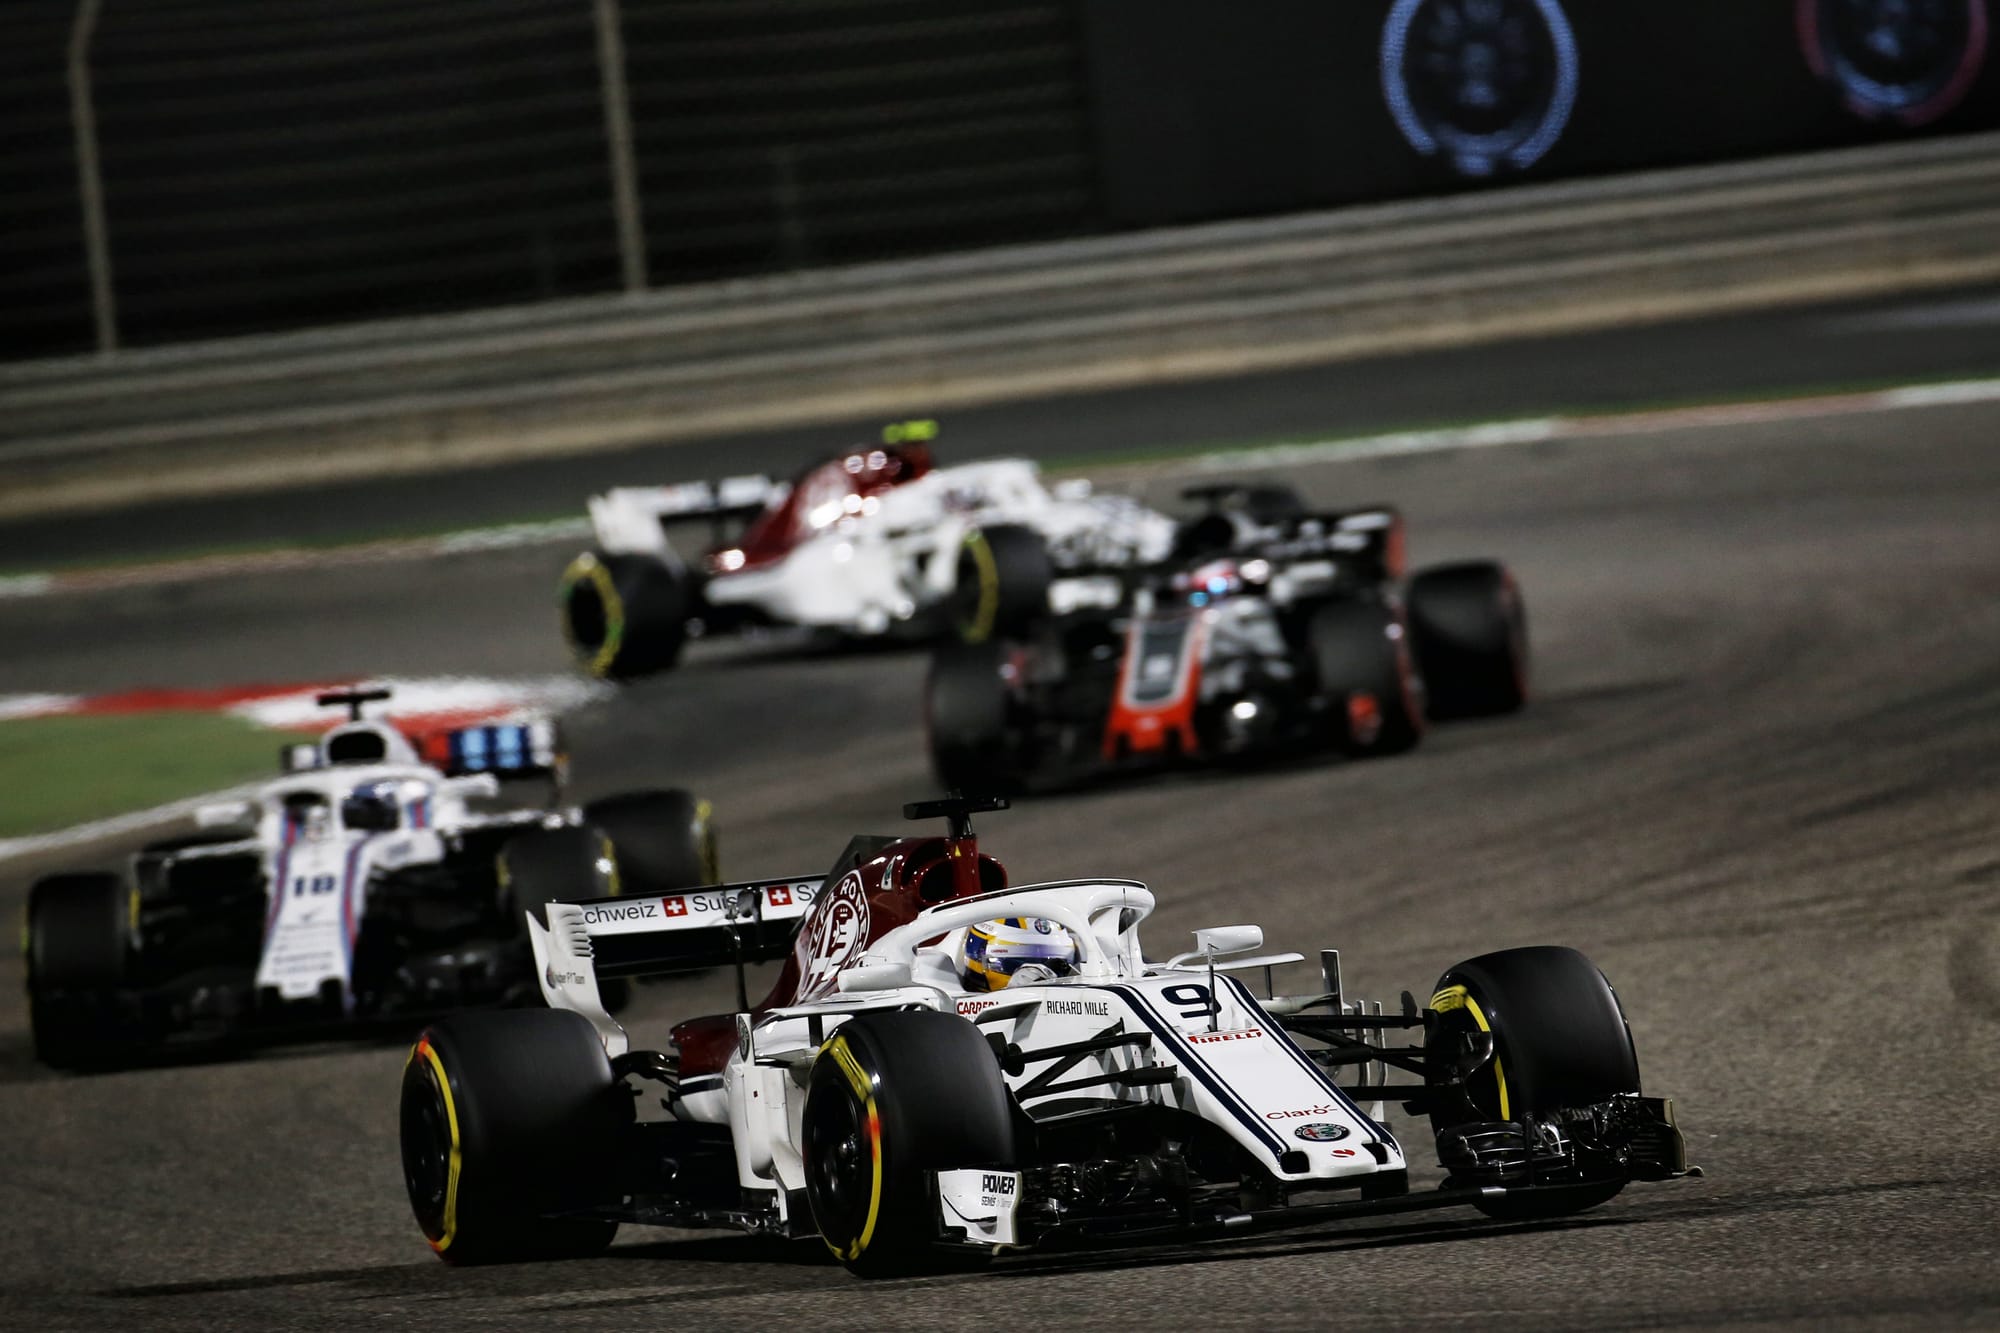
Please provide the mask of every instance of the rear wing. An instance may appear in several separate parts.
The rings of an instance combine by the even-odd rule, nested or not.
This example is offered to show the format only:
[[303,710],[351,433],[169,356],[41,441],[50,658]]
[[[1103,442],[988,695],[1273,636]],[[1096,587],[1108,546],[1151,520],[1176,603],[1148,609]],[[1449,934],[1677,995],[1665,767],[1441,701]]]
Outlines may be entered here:
[[1258,522],[1239,511],[1217,510],[1185,525],[1175,553],[1166,560],[1140,565],[1078,566],[1062,570],[1051,582],[1048,597],[1050,613],[1059,616],[1088,611],[1116,611],[1137,591],[1177,591],[1194,568],[1209,560],[1233,559],[1246,569],[1254,562],[1277,565],[1304,576],[1309,584],[1341,581],[1346,570],[1371,579],[1398,579],[1405,571],[1404,519],[1393,507],[1375,506],[1348,511],[1302,512]]
[[675,894],[600,898],[550,906],[550,933],[556,932],[558,918],[571,922],[571,936],[580,930],[598,978],[667,973],[781,959],[789,954],[800,920],[807,914],[824,881],[817,878],[792,878],[703,887]]
[[489,773],[504,779],[556,775],[565,761],[560,731],[551,719],[526,722],[483,724],[426,732],[413,737],[423,760],[450,778]]
[[716,525],[752,517],[789,491],[788,485],[762,474],[650,487],[617,487],[588,499],[588,510],[600,549],[611,554],[660,553],[666,546],[666,528],[671,524],[706,520]]
[[1366,563],[1387,579],[1401,578],[1406,568],[1404,519],[1394,507],[1376,506],[1352,511],[1300,515],[1279,524],[1279,535],[1267,545],[1266,558],[1306,559],[1318,556],[1341,557]]

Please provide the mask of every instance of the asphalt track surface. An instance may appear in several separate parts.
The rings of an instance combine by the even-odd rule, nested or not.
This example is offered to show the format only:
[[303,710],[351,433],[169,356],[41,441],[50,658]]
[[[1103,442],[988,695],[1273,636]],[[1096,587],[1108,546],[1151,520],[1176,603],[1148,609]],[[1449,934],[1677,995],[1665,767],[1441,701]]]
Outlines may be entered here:
[[[1796,392],[1904,379],[2000,374],[2000,288],[1752,313],[1351,361],[1209,381],[1064,396],[949,412],[939,454],[947,460],[1014,454],[1055,462],[1142,450],[1172,451],[1273,440],[1355,435],[1463,420],[1646,406],[1669,401]],[[882,422],[870,419],[470,469],[445,477],[404,477],[280,491],[252,500],[184,501],[0,524],[0,571],[236,545],[274,545],[469,527],[581,512],[580,496],[608,487],[760,472],[786,477],[832,447],[873,438]],[[929,405],[913,401],[903,415],[929,415]]]
[[[1436,731],[1409,757],[1239,775],[1181,775],[1029,802],[982,822],[984,842],[1022,881],[1094,873],[1142,877],[1162,895],[1149,937],[1157,954],[1195,926],[1260,920],[1277,948],[1341,947],[1351,989],[1390,1000],[1486,948],[1544,941],[1577,945],[1605,967],[1630,1013],[1648,1092],[1675,1096],[1703,1179],[1640,1188],[1566,1223],[1511,1226],[1445,1213],[1317,1226],[1209,1244],[1012,1257],[980,1275],[861,1284],[816,1249],[634,1228],[599,1261],[455,1272],[430,1258],[403,1201],[394,1133],[400,1045],[331,1042],[238,1061],[86,1077],[52,1076],[30,1062],[16,961],[0,963],[0,1325],[33,1329],[498,1328],[1365,1327],[1686,1328],[1994,1328],[2000,1316],[2000,541],[2000,410],[1965,406],[1315,466],[1297,479],[1324,501],[1394,498],[1408,511],[1417,562],[1492,553],[1518,569],[1532,608],[1538,696],[1521,717]],[[559,670],[548,592],[563,552],[532,551],[0,604],[0,690],[238,682],[374,672]],[[731,878],[818,870],[854,830],[894,831],[897,805],[928,790],[915,709],[921,658],[730,644],[577,719],[578,772],[591,789],[687,781],[715,799]],[[642,1038],[672,1016],[729,1007],[719,974],[645,989],[632,1024]],[[0,865],[0,910],[16,911],[31,864]]]

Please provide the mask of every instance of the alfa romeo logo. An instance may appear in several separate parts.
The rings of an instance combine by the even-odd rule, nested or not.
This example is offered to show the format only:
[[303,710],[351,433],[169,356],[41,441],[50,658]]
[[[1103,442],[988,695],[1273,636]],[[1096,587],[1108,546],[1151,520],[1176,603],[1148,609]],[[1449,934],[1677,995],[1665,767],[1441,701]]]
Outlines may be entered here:
[[865,947],[870,915],[859,875],[851,872],[841,880],[832,893],[819,900],[801,929],[794,951],[801,978],[796,997],[801,1003],[834,993],[838,972]]
[[1804,54],[1816,74],[1839,90],[1854,113],[1867,119],[1893,119],[1914,127],[1937,119],[1957,106],[1978,76],[1985,56],[1988,34],[1987,0],[1797,0],[1797,23]]
[[1420,154],[1445,157],[1460,175],[1487,177],[1502,169],[1524,169],[1540,159],[1558,141],[1573,111],[1578,85],[1578,57],[1573,31],[1558,0],[1396,0],[1384,27],[1380,60],[1385,99],[1402,135]]
[[1337,1141],[1348,1136],[1349,1130],[1343,1125],[1328,1123],[1313,1123],[1295,1127],[1293,1133],[1296,1138],[1311,1142],[1328,1142]]

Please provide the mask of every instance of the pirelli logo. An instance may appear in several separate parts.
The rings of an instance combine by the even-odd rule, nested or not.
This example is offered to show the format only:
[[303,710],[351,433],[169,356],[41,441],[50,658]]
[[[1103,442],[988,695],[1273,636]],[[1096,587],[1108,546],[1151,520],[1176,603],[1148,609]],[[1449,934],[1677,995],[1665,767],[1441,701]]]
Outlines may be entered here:
[[1204,1033],[1186,1034],[1186,1040],[1194,1044],[1208,1044],[1262,1039],[1266,1033],[1260,1028],[1248,1028],[1239,1030]]

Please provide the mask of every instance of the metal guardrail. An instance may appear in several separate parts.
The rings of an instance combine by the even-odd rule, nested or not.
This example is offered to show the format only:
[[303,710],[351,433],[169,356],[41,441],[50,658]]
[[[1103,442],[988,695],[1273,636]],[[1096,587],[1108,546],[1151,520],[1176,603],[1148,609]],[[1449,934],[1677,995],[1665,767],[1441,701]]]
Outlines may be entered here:
[[120,355],[0,366],[0,514],[456,465],[1093,387],[1146,383],[1522,334],[2000,277],[2000,133],[1506,190],[1433,200],[711,284],[674,291],[211,343]]

